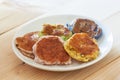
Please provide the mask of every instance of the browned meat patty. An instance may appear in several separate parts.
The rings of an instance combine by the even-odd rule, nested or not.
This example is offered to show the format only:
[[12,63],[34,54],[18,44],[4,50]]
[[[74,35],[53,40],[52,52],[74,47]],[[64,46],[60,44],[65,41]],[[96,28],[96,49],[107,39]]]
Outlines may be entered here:
[[71,59],[67,53],[64,49],[62,39],[61,41],[60,37],[56,36],[44,36],[40,38],[33,47],[33,51],[35,55],[35,61],[39,63],[46,64],[50,64],[48,65],[53,64],[70,64],[71,63]]
[[26,56],[32,58],[34,58],[33,55],[34,57],[33,53],[33,49],[32,48],[34,44],[35,44],[39,37],[38,38],[38,33],[40,32],[37,31],[35,32],[31,32],[26,34],[22,37],[17,37],[16,40],[16,45],[18,48],[19,50],[20,48],[21,53]]
[[81,18],[77,19],[76,20],[73,25],[73,31],[72,29],[73,33],[82,33],[80,32],[84,33],[83,32],[88,34],[89,36],[93,38],[97,38],[101,35],[102,31],[103,30],[99,27],[98,26],[94,21],[87,19],[79,19]]
[[43,30],[41,32],[43,33],[41,34],[48,35],[60,36],[64,36],[68,38],[72,35],[72,32],[65,27],[63,26],[65,25],[54,25],[48,24],[44,24],[43,26]]

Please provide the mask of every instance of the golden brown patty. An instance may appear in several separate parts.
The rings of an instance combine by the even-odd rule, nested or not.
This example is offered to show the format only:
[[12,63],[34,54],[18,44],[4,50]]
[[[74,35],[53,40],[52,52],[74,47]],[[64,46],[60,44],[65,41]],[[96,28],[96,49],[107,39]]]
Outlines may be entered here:
[[99,50],[98,46],[95,41],[95,40],[91,38],[85,33],[75,33],[72,37],[65,42],[64,47],[65,49],[71,57],[77,60],[82,62],[86,62],[94,59],[98,56],[99,52]]
[[63,26],[65,25],[54,25],[48,24],[44,24],[43,26],[43,30],[41,32],[43,33],[41,34],[48,35],[60,36],[64,36],[68,38],[72,35],[72,32],[65,27]]
[[64,49],[63,44],[61,40],[58,36],[45,36],[41,38],[40,39],[40,40],[36,42],[37,43],[33,46],[33,50],[35,55],[35,61],[39,63],[48,64],[70,64],[71,63],[71,59],[67,53]]
[[33,55],[33,51],[32,48],[34,44],[35,44],[38,39],[38,33],[40,32],[37,31],[35,32],[31,32],[26,34],[22,37],[17,37],[16,40],[16,45],[20,50],[22,53],[24,55],[31,58],[31,57],[35,56]]

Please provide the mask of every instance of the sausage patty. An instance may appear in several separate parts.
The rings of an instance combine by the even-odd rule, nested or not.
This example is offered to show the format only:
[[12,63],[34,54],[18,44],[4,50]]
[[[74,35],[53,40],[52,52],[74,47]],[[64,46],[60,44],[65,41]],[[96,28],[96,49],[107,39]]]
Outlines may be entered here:
[[88,19],[81,19],[79,18],[75,20],[73,24],[73,31],[72,29],[73,33],[87,33],[90,37],[95,38],[99,38],[102,33],[102,29],[93,21]]

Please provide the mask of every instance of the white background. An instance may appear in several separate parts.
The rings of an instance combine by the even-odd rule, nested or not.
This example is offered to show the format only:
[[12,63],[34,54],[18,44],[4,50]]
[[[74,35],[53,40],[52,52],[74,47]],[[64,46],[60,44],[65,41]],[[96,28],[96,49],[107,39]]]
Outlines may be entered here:
[[71,13],[78,14],[86,16],[92,17],[99,20],[102,20],[120,11],[120,0],[7,0],[5,1],[9,2],[14,5],[18,7],[20,7],[29,11],[36,12],[36,13],[43,12],[49,13],[50,12],[57,13],[55,12],[60,13]]

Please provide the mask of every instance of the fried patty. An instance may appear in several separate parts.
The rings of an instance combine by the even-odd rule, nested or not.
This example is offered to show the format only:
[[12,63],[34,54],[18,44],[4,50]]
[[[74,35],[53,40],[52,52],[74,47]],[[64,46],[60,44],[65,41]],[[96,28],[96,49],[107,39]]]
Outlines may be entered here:
[[48,35],[50,36],[44,36],[39,39],[33,47],[33,51],[35,56],[35,61],[39,63],[46,64],[70,64],[71,62],[71,58],[70,57],[64,49],[63,45],[63,41],[59,38],[61,37],[56,36],[52,36]]
[[95,40],[88,36],[88,34],[84,33],[75,33],[72,37],[65,42],[64,47],[65,49],[71,57],[79,61],[83,62],[87,62],[96,58],[97,58],[97,57],[99,53],[99,49],[98,45],[97,45]]
[[20,49],[21,53],[26,56],[30,58],[34,58],[33,51],[32,46],[33,48],[34,43],[35,44],[39,37],[38,38],[38,33],[40,32],[37,31],[35,32],[31,32],[26,34],[22,37],[17,37],[15,42],[18,49]]
[[40,32],[44,35],[48,35],[61,36],[65,39],[64,40],[68,39],[70,36],[71,38],[72,32],[65,27],[63,26],[65,25],[59,25],[61,24],[57,25],[45,24],[43,26],[43,30]]
[[93,21],[88,19],[81,19],[79,18],[75,20],[73,24],[73,31],[72,29],[73,33],[87,33],[90,37],[95,38],[99,38],[102,33],[102,29]]

